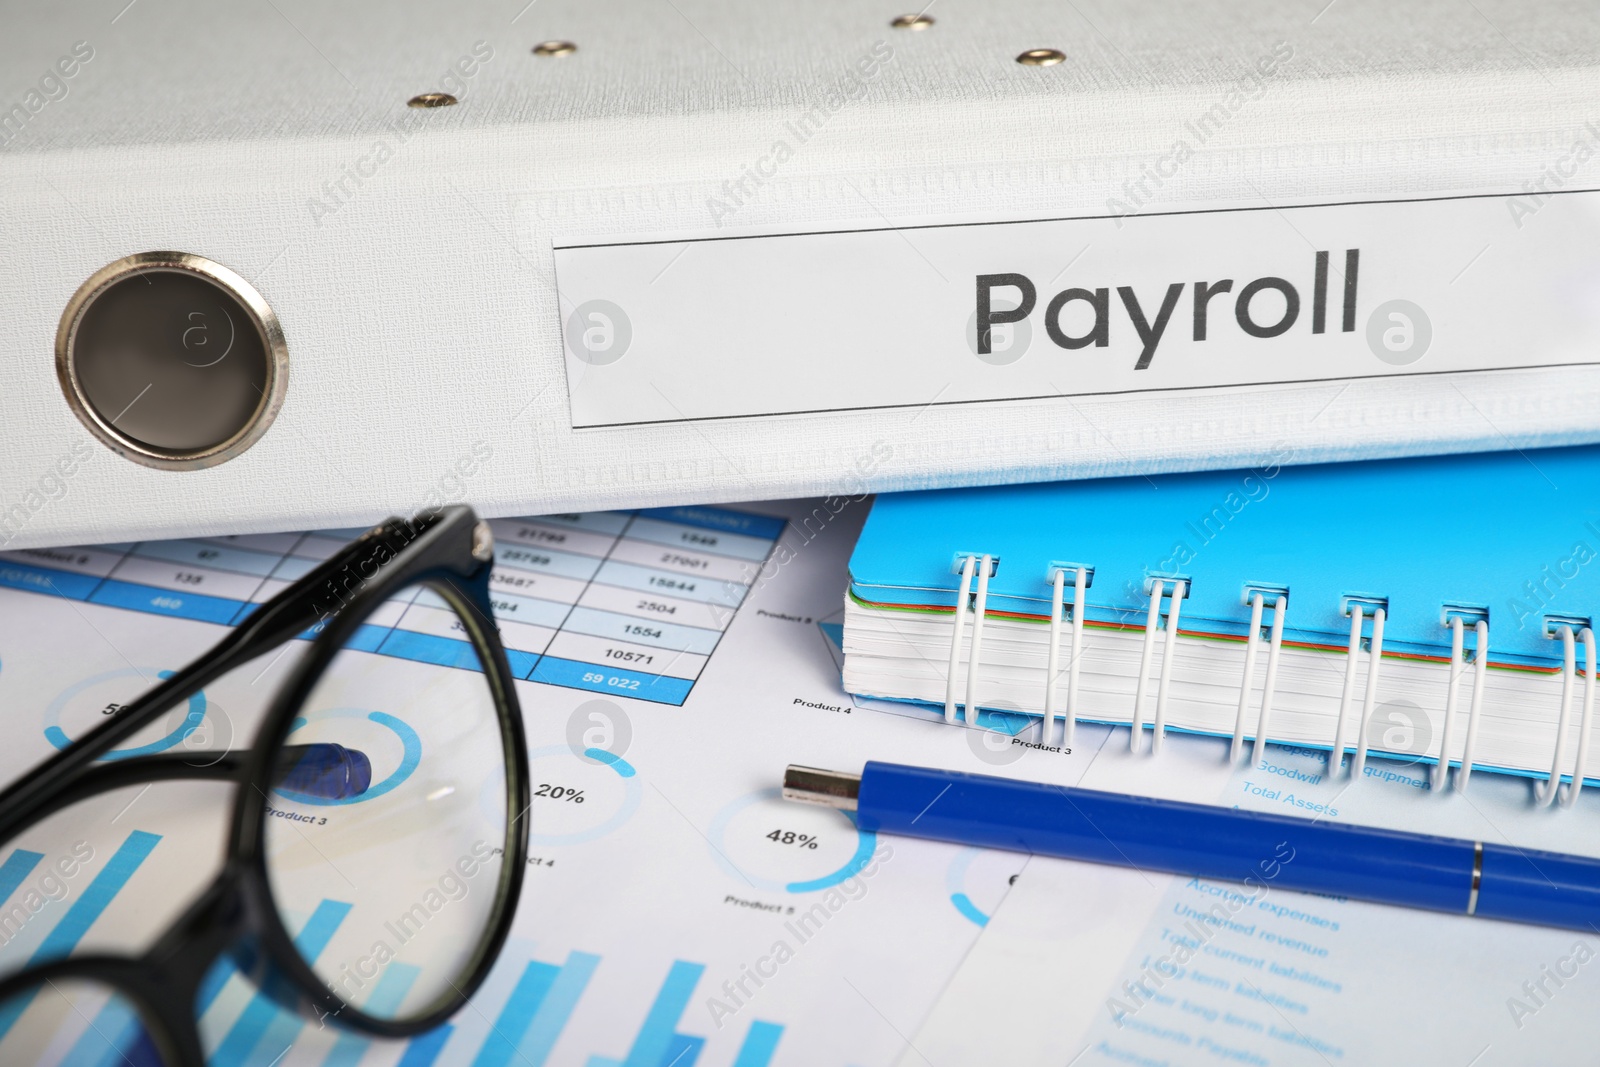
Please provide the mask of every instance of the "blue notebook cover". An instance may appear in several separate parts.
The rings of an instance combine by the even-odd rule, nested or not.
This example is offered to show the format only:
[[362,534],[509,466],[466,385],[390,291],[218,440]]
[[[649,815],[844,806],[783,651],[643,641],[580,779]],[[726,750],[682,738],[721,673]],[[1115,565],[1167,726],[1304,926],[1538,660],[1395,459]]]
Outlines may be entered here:
[[952,612],[959,584],[958,557],[986,553],[1000,560],[989,586],[989,613],[1048,617],[1053,567],[1067,564],[1093,567],[1086,622],[1144,626],[1150,578],[1179,578],[1189,583],[1180,626],[1182,633],[1241,638],[1249,628],[1248,589],[1288,589],[1285,642],[1343,648],[1349,633],[1348,598],[1386,602],[1386,655],[1449,656],[1448,608],[1487,613],[1491,664],[1548,668],[1560,665],[1561,641],[1551,639],[1551,621],[1586,625],[1600,606],[1600,446],[1305,466],[1281,464],[1254,469],[878,496],[851,560],[851,594],[868,605]]

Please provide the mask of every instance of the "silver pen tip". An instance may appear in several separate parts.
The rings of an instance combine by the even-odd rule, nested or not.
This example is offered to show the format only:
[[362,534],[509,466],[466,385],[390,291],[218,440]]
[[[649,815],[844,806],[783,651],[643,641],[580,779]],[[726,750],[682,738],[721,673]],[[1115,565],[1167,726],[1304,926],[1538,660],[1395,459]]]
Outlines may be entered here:
[[785,772],[783,790],[783,799],[826,806],[847,811],[857,811],[861,779],[860,775],[795,765],[789,765]]

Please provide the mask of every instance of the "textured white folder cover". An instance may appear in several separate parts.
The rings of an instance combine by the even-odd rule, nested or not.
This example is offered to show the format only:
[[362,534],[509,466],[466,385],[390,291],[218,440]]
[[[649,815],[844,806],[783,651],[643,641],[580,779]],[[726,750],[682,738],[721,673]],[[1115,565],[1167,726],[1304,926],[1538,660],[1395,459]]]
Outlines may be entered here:
[[[499,514],[1258,463],[1289,448],[1297,460],[1600,438],[1600,372],[1587,368],[987,404],[573,431],[551,245],[560,243],[1061,217],[1224,203],[1252,206],[1600,186],[1600,167],[1588,159],[1600,83],[1600,27],[1579,3],[1449,3],[1181,3],[941,2],[926,32],[890,30],[891,9],[837,0],[781,9],[726,1],[319,4],[296,0],[238,7],[166,0],[8,8],[0,48],[0,269],[0,512],[6,546],[354,522],[450,496]],[[248,276],[281,316],[292,359],[287,404],[270,432],[242,457],[206,471],[160,472],[120,460],[91,440],[63,402],[51,361],[58,315],[81,280],[117,257],[157,248],[205,255]],[[1462,270],[1488,270],[1524,229],[1552,223],[1541,196],[1507,203],[1505,234]],[[408,111],[408,97],[444,87],[459,91],[459,107]],[[1012,57],[1045,46],[1068,54],[1057,67],[1021,67]],[[536,58],[529,47],[551,37],[579,43],[571,57]],[[93,51],[68,80],[53,72],[80,41]],[[757,373],[804,376],[805,365],[766,366],[750,340]],[[1572,279],[1572,300],[1592,300],[1593,275]]]

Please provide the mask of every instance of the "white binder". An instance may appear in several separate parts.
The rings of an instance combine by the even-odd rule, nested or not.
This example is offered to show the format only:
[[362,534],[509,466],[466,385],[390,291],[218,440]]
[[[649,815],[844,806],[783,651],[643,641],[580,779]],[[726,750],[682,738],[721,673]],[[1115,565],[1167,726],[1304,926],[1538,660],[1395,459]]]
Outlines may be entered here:
[[[14,12],[0,41],[0,292],[0,543],[5,547],[348,524],[450,498],[501,515],[1258,464],[1287,451],[1295,461],[1600,440],[1600,320],[1592,253],[1600,229],[1600,134],[1589,124],[1600,83],[1600,30],[1550,1],[1468,16],[1440,0],[1393,7],[1344,2],[1312,13],[1267,2],[1065,6],[1040,0],[938,4],[912,29],[906,11],[832,0],[793,10],[710,2],[278,4],[223,8],[183,0]],[[184,469],[129,461],[76,410],[55,364],[64,314],[86,280],[111,263],[155,251],[184,252],[237,274],[281,324],[285,368],[276,416],[248,444]]]

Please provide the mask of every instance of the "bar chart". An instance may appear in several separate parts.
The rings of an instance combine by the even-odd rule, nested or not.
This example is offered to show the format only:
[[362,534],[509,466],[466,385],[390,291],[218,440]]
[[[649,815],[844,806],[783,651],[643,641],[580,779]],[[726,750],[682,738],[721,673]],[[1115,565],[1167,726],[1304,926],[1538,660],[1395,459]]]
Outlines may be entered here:
[[[470,1064],[474,1067],[544,1067],[562,1030],[601,961],[598,956],[572,951],[560,965],[531,960],[494,1018],[488,1034],[475,1049],[457,1046],[455,1028],[447,1026],[413,1040],[399,1061],[400,1067],[433,1067],[444,1062]],[[705,969],[701,964],[679,960],[671,964],[652,1003],[626,1052],[619,1056],[589,1055],[585,1067],[693,1067],[706,1041],[703,1037],[679,1032],[677,1028]],[[734,1067],[768,1067],[784,1033],[782,1025],[758,1019],[751,1022],[734,1061]],[[353,1064],[355,1060],[328,1058],[323,1067]]]
[[[722,508],[676,507],[624,512],[600,512],[490,521],[497,543],[491,585],[495,615],[514,675],[531,681],[681,706],[782,534],[785,520]],[[0,586],[131,611],[234,626],[259,605],[336,553],[362,531],[340,530],[29,550],[0,554]],[[396,616],[362,628],[357,646],[365,650],[454,668],[477,663],[455,617],[433,593],[411,593]]]
[[[403,1067],[430,1067],[443,1063],[469,1063],[474,1067],[543,1067],[603,961],[597,955],[571,950],[559,964],[530,958],[501,1004],[477,1006],[493,1019],[486,1036],[474,1037],[449,1024],[410,1040],[398,1062]],[[225,957],[210,970],[197,998],[196,1013],[212,1066],[231,1067],[278,1062],[314,1024],[304,1016],[283,1010],[284,991],[254,988]],[[0,1060],[5,1060],[13,1029],[34,1024],[54,1027],[42,1040],[37,1033],[25,1035],[28,1049],[50,1047],[64,1053],[53,1062],[74,1067],[143,1067],[157,1062],[135,1015],[121,998],[100,996],[66,1010],[49,1011],[25,995],[0,1005]],[[677,1029],[705,969],[700,963],[673,960],[629,1047],[617,1056],[598,1052],[589,1056],[587,1067],[694,1067],[706,1039]],[[26,966],[69,956],[126,885],[141,871],[163,838],[137,829],[129,834],[60,915],[25,961]],[[294,932],[293,945],[308,962],[314,962],[352,909],[346,901],[323,900]],[[16,848],[0,864],[0,920],[30,910],[17,899],[28,891],[24,884],[46,858],[40,852]],[[377,1015],[393,1014],[419,975],[416,968],[395,961],[382,970],[362,1006]],[[733,1067],[767,1067],[779,1045],[784,1027],[768,1020],[751,1020]],[[321,1060],[322,1067],[357,1067],[372,1048],[372,1039],[348,1030],[340,1031]],[[44,1018],[33,1021],[28,1014],[37,1008]]]
[[[69,957],[119,893],[140,870],[162,840],[161,836],[136,829],[127,835],[86,886],[79,891],[26,958],[24,965],[29,966]],[[69,1013],[63,1022],[80,1032],[72,1039],[62,1063],[98,1065],[121,1062],[121,1051],[134,1049],[143,1038],[136,1021],[121,1000],[100,998],[105,1001],[90,1020],[80,1013]],[[49,914],[36,905],[37,890],[23,884],[40,868],[44,853],[16,848],[0,865],[0,927],[6,931],[7,943],[23,934],[34,918]],[[11,1045],[42,1047],[31,1035],[19,1035],[8,1044],[7,1040],[38,999],[38,990],[0,1003],[0,1060],[12,1062],[6,1050]],[[53,1005],[42,1006],[47,1013]]]

